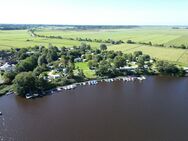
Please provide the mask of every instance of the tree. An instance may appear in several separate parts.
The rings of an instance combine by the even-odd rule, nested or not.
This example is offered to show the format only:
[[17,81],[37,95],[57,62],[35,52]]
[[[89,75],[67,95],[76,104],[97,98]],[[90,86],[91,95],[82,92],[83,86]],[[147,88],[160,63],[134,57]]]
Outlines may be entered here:
[[8,72],[10,71],[8,71],[4,73],[4,80],[5,78],[4,83],[7,84],[11,84],[14,79],[16,75],[16,72],[12,71]]
[[69,62],[67,68],[67,77],[69,78],[73,78],[74,76],[74,71],[75,67],[74,63]]
[[22,60],[18,65],[17,63],[16,69],[18,72],[22,72],[33,71],[36,67],[38,63],[37,64],[38,56],[37,55],[33,55],[29,57],[24,60]]
[[129,40],[128,39],[127,44],[134,44],[136,43],[131,40]]
[[88,65],[90,69],[92,69],[98,67],[98,62],[95,60],[90,60],[89,62],[88,60]]
[[68,65],[69,61],[70,58],[68,56],[62,55],[60,60],[60,64],[65,67]]
[[47,64],[46,55],[43,54],[43,55],[38,58],[38,65],[41,66],[44,64]]
[[102,55],[98,54],[93,57],[95,61],[96,60],[98,62],[100,62],[102,59],[103,61],[103,59]]
[[32,72],[22,72],[18,74],[15,78],[13,82],[13,86],[14,90],[15,91],[17,95],[22,96],[24,96],[29,93],[30,94],[34,94],[35,92],[40,93],[51,88],[50,82],[49,84],[47,81],[48,80],[45,80],[41,77],[37,77],[32,74]]
[[138,57],[141,55],[143,55],[142,51],[135,51],[133,54],[133,60],[136,61],[137,61]]
[[32,72],[24,72],[20,73],[15,77],[14,82],[14,89],[17,95],[24,96],[28,93],[32,93],[36,90],[35,83],[35,78],[32,74]]
[[137,62],[139,68],[143,68],[145,63],[144,56],[139,56]]
[[184,76],[185,75],[185,71],[183,69],[179,68],[175,65],[173,64],[168,63],[170,62],[164,61],[158,61],[156,65],[156,68],[160,74],[164,75],[179,76]]
[[142,51],[135,51],[134,53],[134,57],[137,57],[143,54]]
[[105,61],[101,61],[99,64],[99,66],[96,71],[96,73],[98,76],[105,77],[103,76],[108,77],[113,77],[114,75],[114,70],[110,63],[111,62]]
[[49,46],[48,51],[46,57],[47,62],[50,63],[53,61],[56,61],[58,58],[58,53],[57,55],[58,49],[57,47]]
[[41,66],[37,66],[33,71],[33,75],[37,77],[38,76],[43,72],[47,70],[46,66],[44,64]]
[[116,56],[114,60],[114,64],[116,68],[118,68],[122,67],[126,65],[126,59],[124,57],[120,56]]
[[124,57],[125,59],[131,62],[132,60],[133,62],[133,57],[132,53],[128,53],[130,54],[125,54]]
[[100,50],[104,50],[102,51],[107,50],[107,48],[106,44],[101,44],[100,46]]

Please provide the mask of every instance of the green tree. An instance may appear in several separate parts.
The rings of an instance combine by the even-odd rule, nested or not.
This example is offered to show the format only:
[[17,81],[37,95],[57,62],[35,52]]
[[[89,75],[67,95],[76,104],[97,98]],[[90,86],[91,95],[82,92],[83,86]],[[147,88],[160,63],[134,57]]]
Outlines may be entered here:
[[50,63],[53,61],[56,61],[58,58],[58,53],[57,55],[58,49],[57,47],[49,46],[48,51],[46,57],[47,62]]
[[88,65],[90,69],[92,69],[98,67],[98,62],[95,60],[90,60],[89,62],[88,60]]
[[38,65],[41,66],[44,64],[47,64],[46,55],[42,54],[44,55],[39,56],[38,61]]
[[137,62],[139,68],[143,68],[145,64],[144,56],[139,56]]
[[14,79],[16,75],[16,72],[14,71],[9,71],[11,72],[8,71],[4,73],[4,83],[7,84],[11,84]]
[[24,60],[22,60],[18,65],[17,63],[16,69],[18,72],[22,72],[33,71],[37,65],[38,63],[37,64],[38,56],[34,55],[33,55],[29,57]]
[[32,72],[22,72],[20,73],[15,77],[13,87],[14,85],[14,89],[17,95],[24,96],[28,93],[33,93],[36,89],[35,78],[32,74]]
[[99,64],[99,66],[96,70],[96,74],[99,76],[104,77],[113,77],[114,75],[114,70],[110,63],[111,62],[105,61],[101,61]]
[[177,66],[166,61],[158,61],[156,65],[156,67],[159,73],[163,75],[179,76],[181,76],[185,75],[185,71],[181,68],[178,68]]
[[107,48],[106,44],[101,44],[100,46],[100,50],[104,50],[102,51],[107,50]]
[[114,60],[114,64],[116,68],[124,67],[126,64],[126,59],[124,57],[120,56],[116,56]]

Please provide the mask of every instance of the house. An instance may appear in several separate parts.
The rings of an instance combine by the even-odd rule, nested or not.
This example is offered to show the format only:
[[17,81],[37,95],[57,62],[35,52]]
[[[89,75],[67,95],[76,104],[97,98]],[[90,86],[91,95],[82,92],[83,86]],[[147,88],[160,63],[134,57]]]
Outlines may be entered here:
[[15,65],[14,64],[10,65],[9,63],[6,63],[0,67],[0,70],[7,71],[11,71],[15,70]]
[[131,70],[129,71],[134,70],[139,67],[135,66],[128,67],[130,66],[126,66],[118,68],[118,70]]
[[74,62],[82,62],[82,58],[78,57],[80,58],[76,58],[75,57]]
[[52,70],[52,71],[48,73],[48,79],[51,79],[49,80],[53,79],[57,79],[61,77],[60,74],[56,74],[55,71]]
[[48,79],[56,79],[60,78],[60,75],[58,74],[49,74],[48,77]]

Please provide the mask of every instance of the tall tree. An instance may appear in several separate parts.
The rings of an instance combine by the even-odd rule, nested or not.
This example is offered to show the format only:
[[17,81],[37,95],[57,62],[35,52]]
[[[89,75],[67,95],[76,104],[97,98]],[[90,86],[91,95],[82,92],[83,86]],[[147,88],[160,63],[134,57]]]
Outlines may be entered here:
[[101,44],[100,47],[100,49],[104,51],[105,50],[107,50],[107,48],[106,44]]

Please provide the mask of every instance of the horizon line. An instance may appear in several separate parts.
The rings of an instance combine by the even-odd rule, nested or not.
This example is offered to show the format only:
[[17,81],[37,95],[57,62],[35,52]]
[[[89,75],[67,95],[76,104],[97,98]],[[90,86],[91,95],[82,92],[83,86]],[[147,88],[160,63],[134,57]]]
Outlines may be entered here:
[[42,25],[57,26],[188,26],[188,24],[179,24],[175,25],[177,24],[171,24],[173,25],[169,24],[57,24],[53,23],[55,24],[51,24],[45,23],[46,24],[42,23],[0,23],[0,25]]

